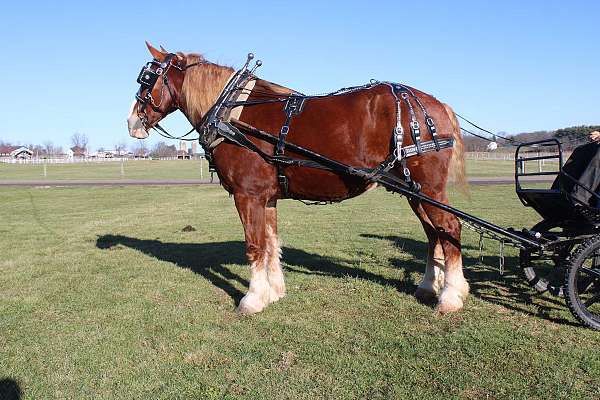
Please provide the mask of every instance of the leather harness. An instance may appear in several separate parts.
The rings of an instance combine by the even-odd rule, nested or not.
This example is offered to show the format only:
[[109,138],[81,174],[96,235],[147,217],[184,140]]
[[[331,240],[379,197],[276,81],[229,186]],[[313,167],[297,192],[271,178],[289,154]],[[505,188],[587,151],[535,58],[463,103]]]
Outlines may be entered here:
[[[258,79],[253,72],[262,64],[259,60],[251,70],[247,67],[254,56],[250,53],[244,66],[233,75],[214,104],[197,126],[192,129],[199,133],[198,139],[213,170],[212,153],[217,146],[225,140],[256,153],[267,162],[276,166],[278,180],[283,198],[290,198],[288,178],[285,174],[285,166],[295,166],[322,169],[338,173],[356,176],[371,182],[376,182],[390,176],[389,172],[398,162],[402,168],[404,181],[414,190],[419,191],[419,185],[411,180],[410,172],[406,165],[407,158],[425,153],[453,147],[454,140],[450,138],[439,139],[434,121],[421,101],[409,87],[397,83],[373,81],[365,85],[343,88],[328,94],[307,96],[297,92],[278,95],[274,98],[238,101],[248,82]],[[392,152],[376,168],[354,168],[287,141],[287,136],[294,116],[301,114],[307,101],[311,99],[335,96],[373,88],[380,85],[387,85],[394,99],[396,107],[396,122],[392,135]],[[259,105],[269,103],[284,103],[285,121],[277,137],[229,116],[234,107]],[[150,104],[154,110],[159,109],[151,95],[152,88],[161,75],[165,85],[170,92],[167,75],[168,68],[173,67],[182,70],[205,63],[205,60],[182,68],[172,63],[173,55],[169,54],[168,58],[161,63],[155,60],[147,64],[140,73],[138,80],[141,86],[136,96],[142,105]],[[413,145],[403,146],[404,131],[401,122],[401,105],[402,101],[409,111],[411,135]],[[411,98],[422,113],[427,127],[432,137],[432,141],[422,141],[420,125]],[[267,154],[255,145],[246,135],[252,136],[274,145],[273,155]],[[307,158],[303,159],[292,158],[285,155],[286,148]],[[160,127],[167,137],[181,139],[192,131],[179,138],[174,137]]]

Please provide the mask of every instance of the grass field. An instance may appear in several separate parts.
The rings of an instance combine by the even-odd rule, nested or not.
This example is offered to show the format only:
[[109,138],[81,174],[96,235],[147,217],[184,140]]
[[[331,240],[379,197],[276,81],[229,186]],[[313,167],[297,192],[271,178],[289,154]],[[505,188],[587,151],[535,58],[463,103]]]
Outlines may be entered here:
[[[418,303],[412,295],[423,273],[425,251],[424,234],[405,201],[380,189],[341,204],[311,208],[290,200],[280,203],[280,230],[284,244],[283,257],[288,296],[258,315],[243,318],[234,313],[235,306],[247,288],[249,273],[244,257],[243,234],[231,198],[219,187],[189,187],[0,189],[0,381],[15,382],[25,399],[57,398],[182,399],[418,399],[441,398],[474,399],[588,399],[600,397],[599,333],[579,327],[559,299],[535,295],[514,271],[501,277],[489,267],[478,265],[476,236],[468,231],[464,234],[464,261],[472,293],[462,313],[443,317],[434,315],[432,307]],[[509,186],[473,187],[471,200],[453,194],[456,206],[502,225],[521,227],[538,222],[534,214],[520,205]],[[489,242],[486,262],[495,266],[497,247]],[[512,249],[506,262],[513,268],[517,262]],[[196,231],[182,232],[184,226],[192,225]]]
[[8,164],[0,163],[0,180],[73,180],[82,179],[95,180],[134,179],[140,180],[149,179],[182,179],[201,179],[201,162],[204,180],[209,177],[207,160],[192,160],[135,160],[122,163],[117,161],[61,164],[46,164],[46,176],[44,176],[44,166],[40,164]]
[[[157,161],[148,161],[142,160],[125,162],[121,171],[121,162],[85,163],[61,164],[46,164],[46,176],[44,176],[44,166],[39,164],[8,164],[0,163],[0,180],[67,180],[88,179],[107,180],[124,178],[125,179],[137,179],[141,180],[148,179],[200,179],[200,160]],[[514,162],[497,160],[467,160],[467,175],[473,177],[505,177],[514,175]],[[206,161],[202,161],[203,175],[204,180],[208,178],[208,165]]]

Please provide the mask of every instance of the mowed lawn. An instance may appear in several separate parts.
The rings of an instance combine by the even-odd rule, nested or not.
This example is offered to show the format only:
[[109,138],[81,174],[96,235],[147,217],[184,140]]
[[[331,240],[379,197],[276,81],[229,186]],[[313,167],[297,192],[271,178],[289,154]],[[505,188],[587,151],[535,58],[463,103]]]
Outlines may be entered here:
[[[513,269],[502,278],[490,267],[478,265],[477,237],[467,230],[464,235],[464,261],[472,292],[463,312],[448,316],[435,316],[432,306],[418,303],[412,295],[423,273],[426,248],[420,225],[403,198],[378,190],[341,204],[319,207],[284,200],[279,206],[284,265],[288,296],[256,316],[240,317],[233,310],[247,289],[249,274],[244,255],[243,234],[232,200],[219,186],[154,187],[19,189],[0,188],[0,378],[16,382],[26,399],[58,398],[179,399],[425,399],[433,398],[492,399],[598,398],[600,394],[600,333],[579,327],[560,299],[536,295]],[[521,206],[509,186],[473,187],[471,199],[453,193],[456,206],[502,225],[521,227],[537,222],[536,215]],[[497,245],[488,242],[486,262],[496,267]],[[515,251],[509,250],[509,267],[516,266]]]
[[[161,179],[178,180],[209,178],[207,161],[193,160],[135,160],[122,163],[117,161],[61,164],[46,164],[46,173],[44,177],[44,166],[40,164],[10,164],[0,163],[0,181],[55,180],[116,180],[120,179],[151,180]],[[472,177],[509,177],[514,175],[514,161],[490,160],[479,160],[467,159],[466,164],[467,176]],[[554,168],[549,162],[544,170],[550,171]],[[530,164],[531,172],[537,169],[535,164]]]
[[208,164],[206,160],[131,160],[123,162],[117,161],[93,162],[84,162],[57,164],[46,164],[46,173],[44,177],[44,164],[14,164],[0,163],[0,180],[67,180],[107,180],[124,179],[147,180],[165,179],[172,180],[201,179],[201,171],[203,179],[207,179],[210,175],[208,171]]

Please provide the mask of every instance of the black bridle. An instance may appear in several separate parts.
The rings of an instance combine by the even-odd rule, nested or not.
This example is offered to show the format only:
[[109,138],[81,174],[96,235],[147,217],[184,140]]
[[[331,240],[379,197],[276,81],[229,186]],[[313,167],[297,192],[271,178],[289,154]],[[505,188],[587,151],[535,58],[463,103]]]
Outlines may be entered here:
[[[175,103],[175,108],[180,109],[179,101],[175,95],[173,90],[169,83],[168,72],[172,67],[181,72],[185,72],[188,68],[208,63],[203,60],[181,67],[172,61],[177,57],[174,53],[169,53],[162,62],[156,59],[146,63],[142,68],[136,81],[141,85],[135,96],[138,101],[137,114],[146,130],[150,129],[154,129],[162,136],[170,139],[194,141],[198,139],[186,139],[185,137],[194,132],[195,128],[183,135],[178,137],[170,134],[158,123],[151,127],[148,121],[148,117],[145,110],[147,106],[151,106],[152,110],[160,114],[162,119],[168,113],[161,110],[164,89],[167,89],[171,98]],[[156,83],[161,77],[163,84],[158,102],[152,97],[152,92]]]

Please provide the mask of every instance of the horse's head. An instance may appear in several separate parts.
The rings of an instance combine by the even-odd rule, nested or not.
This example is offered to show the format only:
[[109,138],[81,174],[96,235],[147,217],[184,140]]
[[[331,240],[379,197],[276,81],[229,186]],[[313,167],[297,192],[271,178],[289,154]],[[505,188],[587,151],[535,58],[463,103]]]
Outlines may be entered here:
[[136,98],[131,107],[127,122],[130,136],[140,139],[149,137],[148,131],[169,114],[180,108],[181,92],[186,69],[193,65],[201,64],[202,60],[188,65],[186,56],[181,53],[169,53],[163,49],[159,50],[145,42],[153,58],[142,69],[137,80],[140,85]]

